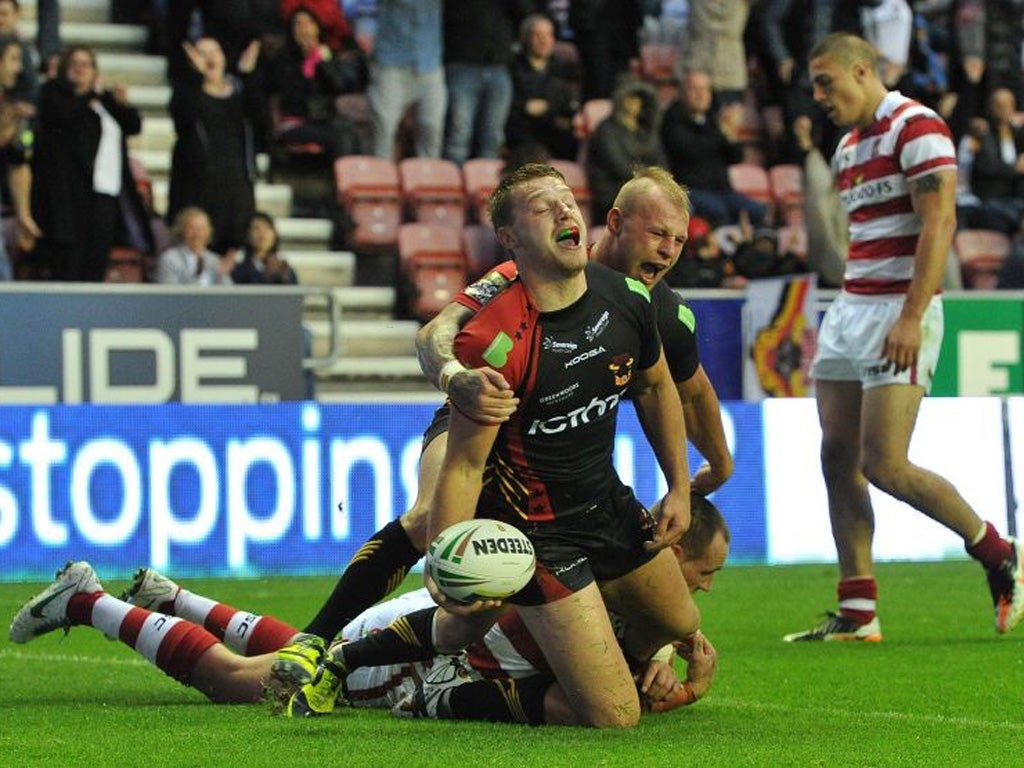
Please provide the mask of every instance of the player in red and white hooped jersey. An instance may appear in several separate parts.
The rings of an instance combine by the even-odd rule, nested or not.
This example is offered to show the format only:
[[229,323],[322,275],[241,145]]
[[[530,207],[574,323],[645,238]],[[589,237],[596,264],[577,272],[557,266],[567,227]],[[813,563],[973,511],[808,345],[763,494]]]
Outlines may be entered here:
[[850,248],[844,287],[823,318],[812,372],[822,433],[821,461],[839,563],[838,612],[817,627],[785,636],[786,641],[856,640],[880,642],[882,635],[876,611],[877,584],[873,574],[872,546],[874,519],[869,493],[869,483],[913,507],[963,537],[966,551],[984,567],[995,610],[995,630],[1006,633],[1024,619],[1024,549],[1019,542],[1001,537],[993,525],[984,521],[947,479],[909,462],[908,451],[921,400],[930,387],[942,340],[943,314],[940,288],[955,229],[956,160],[949,130],[935,112],[885,87],[878,75],[879,55],[865,40],[849,33],[833,33],[820,42],[811,53],[809,67],[815,99],[834,123],[851,129],[838,146],[833,162],[839,193],[850,218]]
[[954,144],[949,129],[940,117],[929,108],[896,92],[888,92],[875,112],[875,121],[864,130],[856,127],[841,140],[832,161],[840,197],[848,212],[850,224],[850,248],[843,288],[849,292],[868,295],[906,293],[913,275],[916,249],[923,220],[915,211],[909,185],[926,176],[944,171],[955,173],[957,169]]

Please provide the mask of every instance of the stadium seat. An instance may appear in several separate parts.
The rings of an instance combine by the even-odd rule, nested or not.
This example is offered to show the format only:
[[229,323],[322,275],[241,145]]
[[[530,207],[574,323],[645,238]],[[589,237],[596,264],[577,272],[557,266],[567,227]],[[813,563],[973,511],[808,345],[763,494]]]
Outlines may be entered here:
[[335,102],[338,113],[349,118],[355,126],[365,151],[372,151],[373,144],[372,129],[372,118],[367,97],[363,92],[341,94],[337,97]]
[[591,195],[584,167],[576,162],[558,159],[550,160],[551,166],[561,172],[572,191],[581,210],[584,214],[585,221],[589,224],[591,219],[590,207]]
[[578,118],[575,122],[577,138],[584,139],[592,135],[598,124],[611,115],[613,108],[611,99],[592,99],[583,103]]
[[474,213],[475,220],[481,224],[490,224],[490,218],[487,206],[488,198],[499,182],[503,166],[503,161],[499,159],[485,158],[473,158],[465,161],[462,168],[464,187],[469,207]]
[[747,98],[742,103],[742,118],[737,128],[737,138],[741,143],[763,145],[765,140],[765,128],[762,117],[752,94],[748,94]]
[[458,166],[452,161],[437,158],[409,157],[397,163],[403,200],[413,220],[426,223],[432,223],[459,228],[465,225],[466,199],[462,174]]
[[462,249],[462,231],[451,226],[415,222],[400,225],[398,232],[398,246],[401,269],[409,287],[408,308],[411,315],[424,323],[444,308],[467,283],[467,272],[466,259]]
[[467,281],[471,283],[483,275],[496,264],[508,257],[498,242],[492,226],[483,224],[475,224],[464,227],[462,231],[462,248],[466,258],[467,270]]
[[392,161],[372,156],[352,155],[339,158],[335,161],[334,172],[338,204],[347,212],[353,225],[347,236],[347,246],[358,252],[390,250],[396,246],[398,229],[402,219],[402,207],[397,167]]
[[766,205],[772,210],[774,204],[774,199],[772,194],[770,180],[767,172],[763,167],[748,163],[736,163],[728,167],[728,174],[731,186],[737,192]]
[[145,254],[133,247],[113,247],[108,256],[108,260],[104,278],[104,282],[111,283],[142,283],[146,281],[147,270],[147,260]]
[[802,167],[796,164],[779,164],[769,168],[768,173],[774,205],[781,214],[784,221],[788,223],[795,223],[802,220],[803,212],[803,172]]
[[678,82],[677,67],[680,56],[680,50],[677,45],[666,43],[645,43],[640,46],[639,53],[638,76],[644,81],[654,86],[658,94],[660,104],[663,108],[678,95]]
[[975,289],[993,289],[997,287],[999,273],[1012,248],[1012,241],[1008,236],[998,231],[984,230],[961,230],[956,233],[954,240],[954,247],[960,263],[965,287]]

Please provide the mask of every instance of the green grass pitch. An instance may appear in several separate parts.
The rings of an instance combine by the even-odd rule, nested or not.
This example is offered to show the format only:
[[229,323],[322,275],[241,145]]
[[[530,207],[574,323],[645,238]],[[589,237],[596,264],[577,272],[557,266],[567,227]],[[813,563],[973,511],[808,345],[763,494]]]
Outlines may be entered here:
[[[663,715],[645,716],[638,728],[617,732],[488,724],[393,720],[388,712],[343,710],[315,722],[272,718],[267,706],[217,707],[150,667],[130,650],[85,627],[48,635],[22,647],[0,639],[0,765],[21,768],[33,766],[239,766],[545,766],[909,766],[1024,765],[1024,627],[1004,638],[993,633],[991,608],[981,569],[969,562],[880,564],[880,613],[885,639],[882,644],[782,644],[781,634],[805,627],[834,602],[835,570],[833,566],[729,567],[717,577],[713,594],[699,596],[706,632],[721,654],[717,680],[710,695],[696,705]],[[327,578],[276,578],[261,580],[197,580],[185,583],[199,592],[243,608],[274,615],[302,626],[334,582]],[[0,614],[8,618],[41,584],[1,584]],[[117,594],[127,582],[112,579],[106,587]]]

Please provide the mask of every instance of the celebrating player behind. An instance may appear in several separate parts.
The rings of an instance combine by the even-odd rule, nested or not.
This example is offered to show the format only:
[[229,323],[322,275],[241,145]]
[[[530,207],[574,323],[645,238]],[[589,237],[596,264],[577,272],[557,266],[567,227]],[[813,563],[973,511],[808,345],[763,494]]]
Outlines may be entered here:
[[[51,586],[27,602],[11,622],[10,639],[21,644],[51,631],[89,625],[132,648],[168,675],[204,693],[213,703],[255,703],[263,700],[266,688],[293,687],[310,681],[325,653],[324,642],[274,618],[241,610],[190,591],[151,569],[140,569],[127,595],[120,600],[106,593],[88,562],[65,565]],[[354,707],[395,707],[396,714],[460,718],[464,700],[476,707],[472,688],[454,691],[451,686],[420,682],[443,671],[449,660],[443,656],[420,664],[365,668],[347,677],[345,695]],[[508,612],[467,655],[476,678],[487,678],[492,701],[485,700],[486,716],[509,721],[518,711],[494,705],[506,691],[514,698],[515,684],[508,681],[550,673],[531,637],[523,630],[513,610]],[[715,574],[725,565],[731,534],[720,512],[706,498],[692,498],[692,525],[673,551],[689,592],[710,591]],[[686,680],[679,680],[671,664],[654,659],[636,675],[645,706],[655,712],[666,711],[702,698],[711,686],[715,670],[715,651],[705,639],[688,655]],[[432,603],[425,588],[367,609],[343,629],[342,638],[353,639],[386,628],[395,618]]]
[[832,162],[840,194],[850,218],[850,250],[842,291],[829,308],[822,323],[812,371],[822,432],[821,459],[840,570],[839,611],[818,627],[785,636],[786,641],[856,640],[879,641],[882,637],[876,610],[877,589],[871,554],[874,520],[868,489],[869,483],[931,517],[962,537],[968,553],[984,566],[995,610],[995,627],[1000,634],[1014,628],[1024,616],[1024,553],[1019,543],[1000,537],[993,524],[983,521],[945,478],[909,462],[908,448],[921,401],[931,385],[943,333],[943,309],[939,289],[955,226],[956,158],[949,130],[936,113],[899,93],[887,91],[878,74],[879,56],[867,42],[852,34],[836,33],[825,38],[811,53],[810,67],[815,99],[837,125],[852,127],[839,143]]
[[[712,493],[732,475],[733,461],[727,445],[717,396],[699,360],[693,314],[661,280],[679,259],[689,223],[688,195],[665,170],[653,167],[641,169],[622,187],[607,218],[605,231],[589,256],[647,286],[655,306],[665,355],[684,409],[686,436],[707,461],[692,478],[693,489],[703,494]],[[448,406],[444,406],[425,432],[419,470],[417,499],[410,510],[378,531],[354,556],[327,601],[304,630],[326,637],[334,637],[347,621],[397,587],[427,548],[427,503],[432,498],[447,439]],[[416,343],[425,374],[447,392],[454,405],[477,421],[501,423],[513,413],[518,401],[501,374],[489,367],[469,371],[454,358],[453,341],[460,327],[515,276],[515,263],[507,262],[470,287],[421,330]]]
[[[632,630],[624,641],[632,657],[644,659],[666,643],[689,636],[698,628],[699,612],[681,586],[681,577],[666,549],[679,538],[689,523],[689,486],[681,405],[663,356],[649,295],[642,285],[587,259],[584,220],[563,177],[550,166],[526,165],[502,182],[491,197],[491,216],[500,242],[515,255],[519,277],[466,325],[455,341],[459,357],[470,367],[492,366],[504,376],[521,400],[513,417],[501,425],[478,423],[453,409],[444,461],[430,508],[427,538],[480,510],[522,528],[532,539],[539,563],[531,583],[510,599],[549,662],[559,686],[519,689],[530,721],[620,727],[636,724],[641,706],[595,581],[605,581],[609,607],[626,618]],[[493,607],[466,617],[430,609],[402,618],[401,625],[334,649],[318,684],[299,690],[289,709],[296,714],[329,712],[344,675],[358,667],[429,658],[436,648],[458,649],[481,637],[502,609]],[[669,486],[653,530],[645,530],[642,506],[616,476],[611,462],[618,402],[631,386],[642,422]],[[576,345],[579,352],[567,360],[562,345]],[[642,626],[629,620],[643,614]]]

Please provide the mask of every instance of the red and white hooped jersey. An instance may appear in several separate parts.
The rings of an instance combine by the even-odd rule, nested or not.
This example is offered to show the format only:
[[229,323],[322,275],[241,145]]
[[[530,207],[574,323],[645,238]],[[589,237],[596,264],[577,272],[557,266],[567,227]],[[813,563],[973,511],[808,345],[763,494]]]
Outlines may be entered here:
[[840,197],[849,215],[850,229],[850,247],[843,288],[850,293],[873,295],[905,293],[913,275],[914,255],[922,221],[912,208],[909,182],[940,171],[957,171],[954,141],[948,127],[939,115],[929,108],[893,90],[885,95],[876,112],[876,121],[866,129],[854,128],[841,139],[832,160]]

